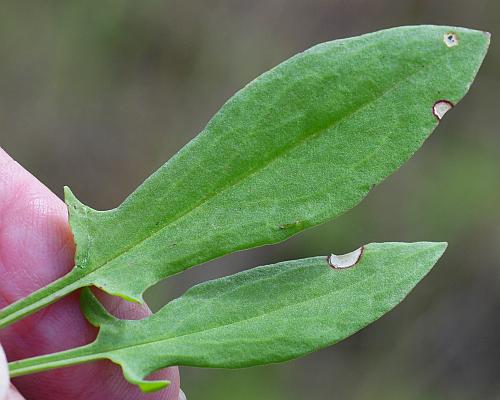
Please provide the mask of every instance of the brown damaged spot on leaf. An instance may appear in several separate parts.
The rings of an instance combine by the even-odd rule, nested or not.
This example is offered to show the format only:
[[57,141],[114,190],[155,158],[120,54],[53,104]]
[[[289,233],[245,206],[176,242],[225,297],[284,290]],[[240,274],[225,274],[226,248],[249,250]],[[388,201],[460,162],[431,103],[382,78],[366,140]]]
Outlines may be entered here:
[[450,109],[454,107],[453,103],[447,100],[438,100],[438,101],[434,103],[432,111],[434,116],[440,121],[443,117]]
[[356,265],[360,260],[363,254],[364,246],[361,247],[349,253],[342,255],[338,255],[332,254],[327,257],[327,261],[330,267],[334,269],[343,269],[350,268]]

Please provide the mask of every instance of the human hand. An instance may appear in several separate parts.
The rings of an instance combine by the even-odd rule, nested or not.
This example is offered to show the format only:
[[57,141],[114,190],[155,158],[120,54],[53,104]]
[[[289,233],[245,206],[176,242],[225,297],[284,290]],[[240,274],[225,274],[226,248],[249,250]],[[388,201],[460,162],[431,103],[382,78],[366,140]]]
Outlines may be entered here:
[[[67,219],[66,206],[61,200],[11,158],[0,147],[0,309],[67,273],[73,267],[74,247],[73,240]],[[15,379],[16,389],[30,400],[75,400],[79,399],[94,400],[171,400],[186,399],[179,388],[178,368],[169,368],[154,375],[172,381],[169,387],[153,394],[144,394],[135,386],[125,381],[118,366],[105,360],[36,374]],[[59,351],[89,343],[95,338],[97,331],[85,319],[79,309],[78,294],[72,294],[52,305],[0,331],[0,341],[9,359],[14,360]],[[135,319],[143,318],[150,313],[148,309],[101,293],[99,296],[109,311],[120,318]],[[0,353],[0,400],[17,400],[23,398],[9,383],[5,360]]]

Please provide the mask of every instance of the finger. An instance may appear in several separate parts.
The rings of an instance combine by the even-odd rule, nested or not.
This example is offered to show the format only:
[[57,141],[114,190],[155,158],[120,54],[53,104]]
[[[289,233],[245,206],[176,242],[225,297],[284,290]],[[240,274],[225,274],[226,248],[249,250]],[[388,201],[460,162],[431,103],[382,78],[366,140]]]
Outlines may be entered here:
[[8,389],[10,384],[8,370],[6,357],[4,352],[1,346],[0,347],[0,400],[5,400],[6,398]]
[[[68,272],[73,266],[74,247],[71,233],[67,220],[67,211],[63,202],[0,149],[0,277],[0,308],[49,283]],[[80,399],[97,400],[106,398],[164,400],[177,400],[179,395],[179,376],[176,367],[162,372],[162,378],[172,381],[171,386],[155,394],[145,396],[135,387],[125,382],[118,367],[104,361],[40,373],[36,375],[18,378],[14,381],[17,387],[28,399],[38,400]],[[96,330],[87,323],[79,309],[77,294],[73,294],[31,316],[16,323],[0,332],[0,339],[9,358],[13,360],[59,351],[88,343],[95,338]],[[112,312],[122,317],[133,319],[144,317],[149,312],[145,308],[106,296],[105,303],[110,307]]]
[[11,384],[7,392],[7,394],[4,400],[25,400],[25,399],[12,384]]

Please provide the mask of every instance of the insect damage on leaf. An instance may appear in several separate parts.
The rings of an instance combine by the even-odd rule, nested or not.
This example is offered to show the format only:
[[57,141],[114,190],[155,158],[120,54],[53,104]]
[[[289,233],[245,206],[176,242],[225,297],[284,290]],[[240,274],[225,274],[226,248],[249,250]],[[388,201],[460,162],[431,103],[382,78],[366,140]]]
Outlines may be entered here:
[[443,117],[454,105],[450,101],[446,100],[439,100],[434,104],[433,109],[432,111],[434,116],[440,121]]
[[458,35],[452,32],[449,32],[444,34],[444,41],[447,47],[453,47],[458,45],[459,43]]
[[361,247],[349,253],[342,255],[338,255],[332,254],[327,257],[327,261],[330,266],[334,269],[344,269],[352,267],[356,265],[360,260],[363,254],[364,246]]

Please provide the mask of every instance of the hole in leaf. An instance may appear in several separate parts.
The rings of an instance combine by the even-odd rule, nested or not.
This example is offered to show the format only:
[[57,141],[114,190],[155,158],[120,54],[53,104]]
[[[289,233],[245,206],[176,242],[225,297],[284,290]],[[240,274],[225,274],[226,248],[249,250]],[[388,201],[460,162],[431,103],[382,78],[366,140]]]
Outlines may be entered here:
[[433,115],[439,120],[441,120],[444,115],[452,108],[453,108],[453,104],[449,101],[445,100],[439,100],[434,104],[433,109]]
[[444,34],[444,41],[447,47],[453,47],[459,44],[458,36],[454,33],[453,32],[449,32]]
[[363,252],[363,246],[349,253],[343,255],[339,255],[331,254],[327,259],[328,263],[332,268],[337,269],[343,269],[352,267],[358,263],[362,256]]

